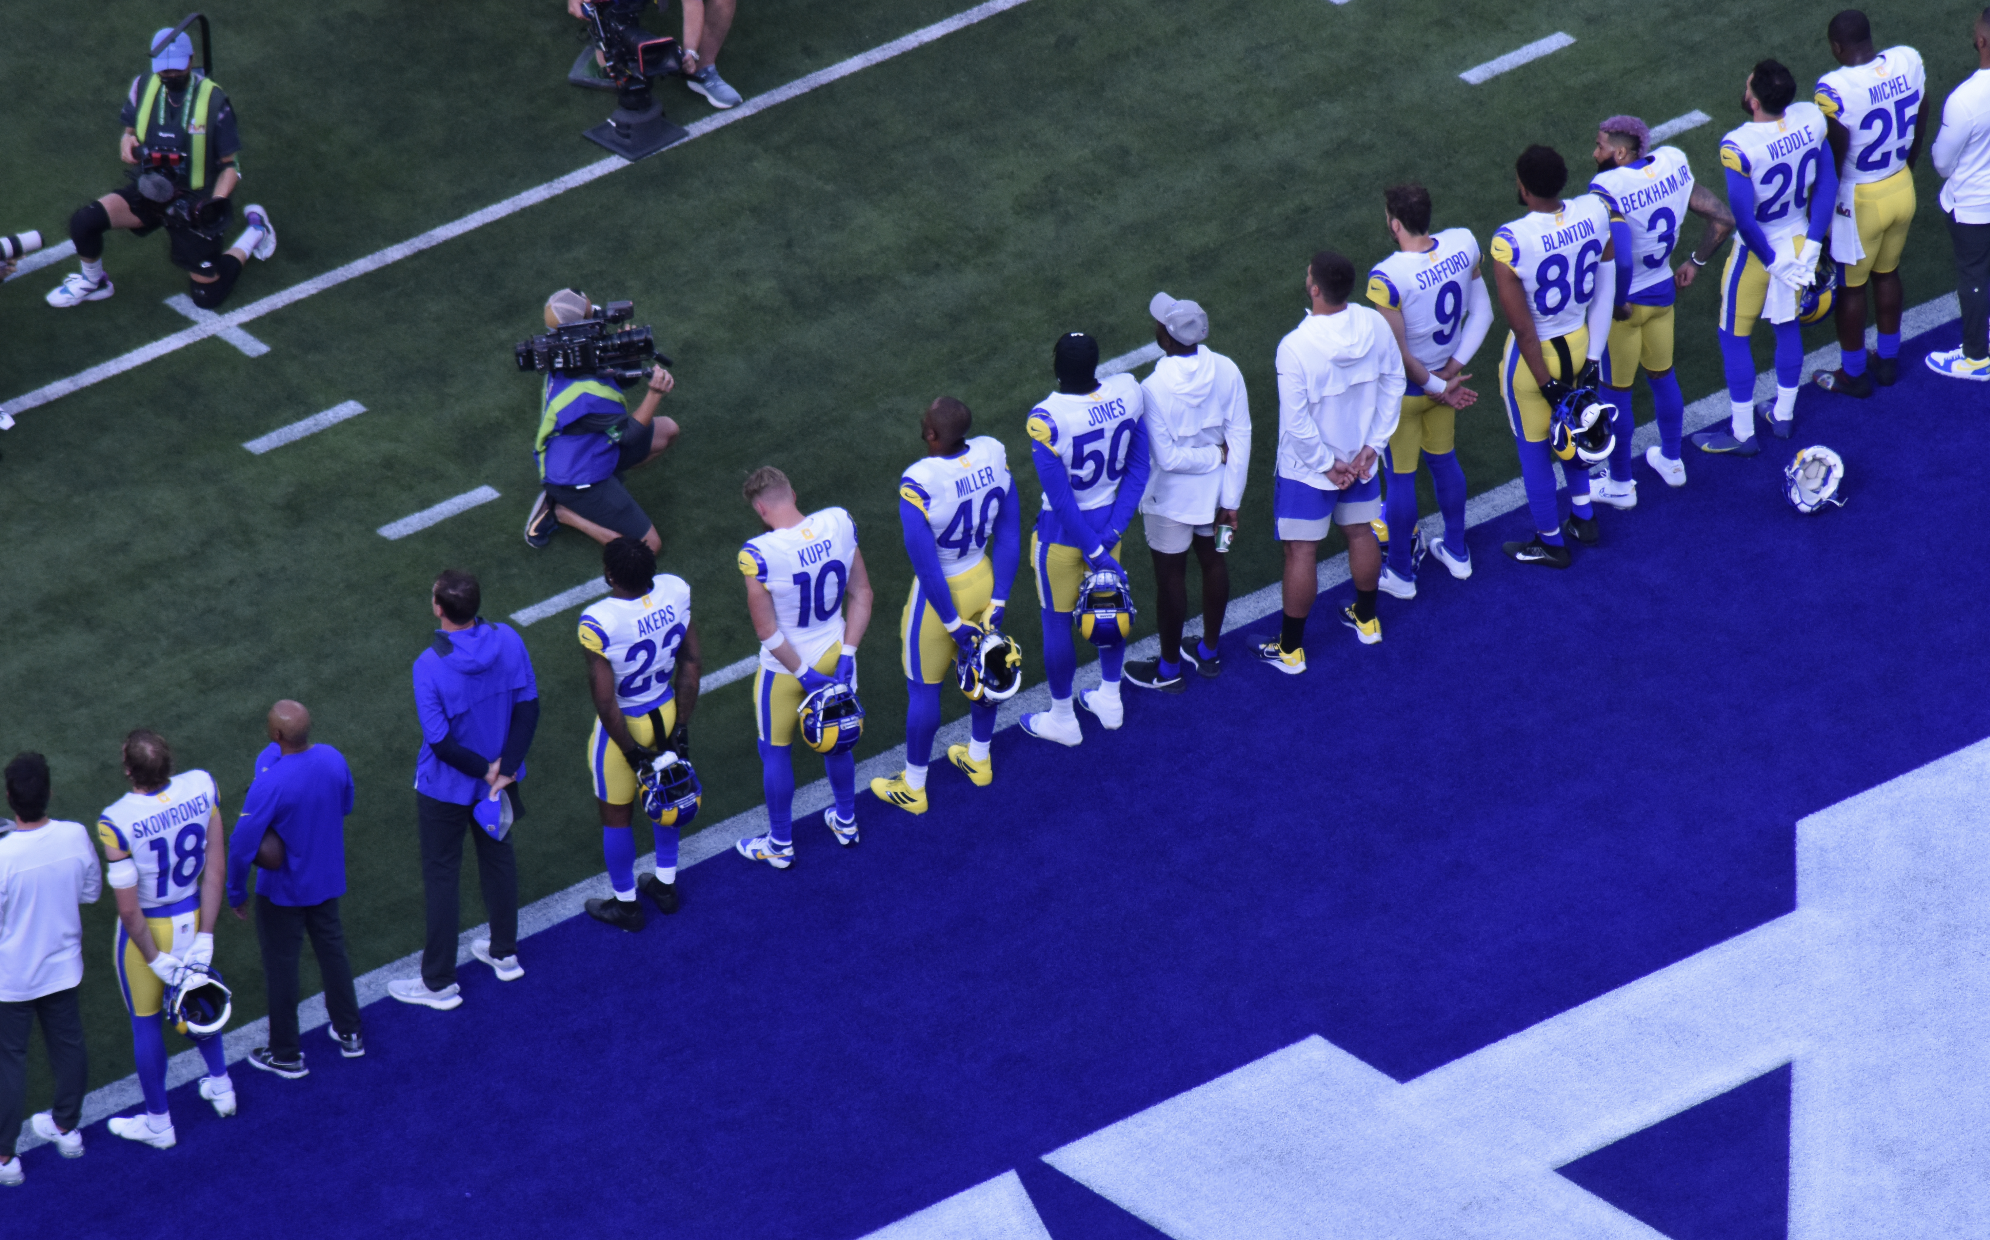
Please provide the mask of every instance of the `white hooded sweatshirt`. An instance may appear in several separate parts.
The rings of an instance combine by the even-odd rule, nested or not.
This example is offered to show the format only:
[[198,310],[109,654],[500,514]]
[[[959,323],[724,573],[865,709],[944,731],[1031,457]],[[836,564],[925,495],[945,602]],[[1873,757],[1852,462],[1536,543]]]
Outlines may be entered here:
[[[1252,431],[1245,383],[1237,366],[1228,358],[1200,345],[1192,356],[1163,356],[1142,384],[1146,397],[1145,419],[1153,468],[1139,511],[1196,526],[1212,523],[1217,508],[1234,509],[1240,505],[1248,470]],[[1225,464],[1222,448],[1226,444],[1229,454]]]
[[1350,303],[1341,312],[1310,314],[1280,342],[1276,356],[1279,409],[1278,476],[1324,490],[1335,490],[1326,473],[1337,462],[1350,462],[1365,445],[1381,453],[1398,424],[1406,380],[1400,349],[1386,320],[1372,308]]

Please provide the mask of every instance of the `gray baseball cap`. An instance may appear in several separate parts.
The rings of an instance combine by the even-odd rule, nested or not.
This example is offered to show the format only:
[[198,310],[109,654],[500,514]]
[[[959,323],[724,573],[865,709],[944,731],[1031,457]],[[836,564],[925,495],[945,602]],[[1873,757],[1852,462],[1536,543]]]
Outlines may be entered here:
[[1150,315],[1165,328],[1170,336],[1182,345],[1197,345],[1204,341],[1209,333],[1208,316],[1201,306],[1193,301],[1175,299],[1163,291],[1155,295],[1150,302]]

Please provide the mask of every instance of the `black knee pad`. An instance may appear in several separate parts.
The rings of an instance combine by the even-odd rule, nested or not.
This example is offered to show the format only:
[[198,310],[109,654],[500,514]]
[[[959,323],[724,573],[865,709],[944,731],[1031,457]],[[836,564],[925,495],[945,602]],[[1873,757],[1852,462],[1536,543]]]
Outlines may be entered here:
[[89,260],[100,258],[102,253],[102,237],[111,227],[108,212],[101,202],[93,200],[74,212],[69,222],[69,235],[80,257]]
[[241,272],[242,263],[231,254],[225,253],[215,259],[202,262],[196,274],[216,276],[211,282],[191,281],[190,298],[197,307],[211,310],[218,309],[228,297]]

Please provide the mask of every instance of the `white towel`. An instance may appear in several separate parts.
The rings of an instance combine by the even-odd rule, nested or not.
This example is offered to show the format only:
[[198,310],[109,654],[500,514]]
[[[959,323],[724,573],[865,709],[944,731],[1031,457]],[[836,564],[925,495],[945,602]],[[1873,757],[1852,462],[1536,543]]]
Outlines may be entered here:
[[1767,282],[1768,286],[1764,304],[1763,317],[1773,324],[1791,322],[1797,317],[1798,293],[1782,280],[1771,274]]
[[1856,217],[1856,183],[1847,178],[1840,180],[1837,201],[1832,218],[1830,232],[1830,250],[1834,261],[1844,265],[1855,265],[1865,257],[1858,231]]

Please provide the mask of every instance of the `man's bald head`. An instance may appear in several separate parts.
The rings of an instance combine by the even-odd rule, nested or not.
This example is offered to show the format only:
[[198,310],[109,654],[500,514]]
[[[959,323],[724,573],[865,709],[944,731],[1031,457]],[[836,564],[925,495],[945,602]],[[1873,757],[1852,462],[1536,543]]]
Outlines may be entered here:
[[269,736],[285,748],[301,748],[308,745],[312,723],[309,711],[301,703],[287,699],[278,702],[271,709],[268,716]]

